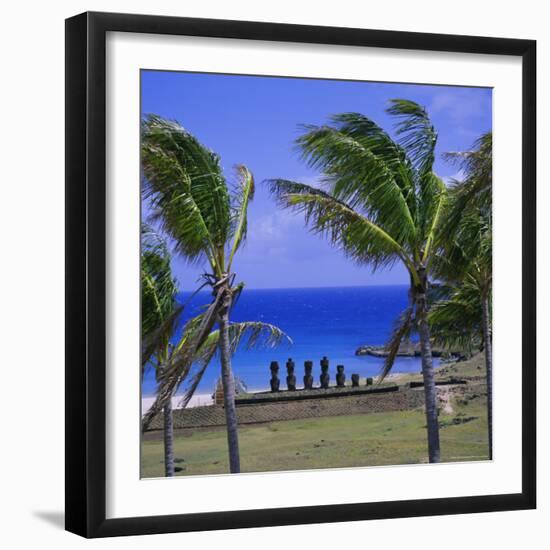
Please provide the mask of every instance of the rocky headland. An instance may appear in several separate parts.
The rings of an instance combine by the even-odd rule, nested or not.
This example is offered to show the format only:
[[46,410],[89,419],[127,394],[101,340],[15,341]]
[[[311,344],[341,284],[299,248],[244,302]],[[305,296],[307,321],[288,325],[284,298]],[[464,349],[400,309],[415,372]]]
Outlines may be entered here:
[[[365,345],[356,349],[355,354],[357,356],[363,356],[368,355],[383,358],[387,356],[388,352],[385,346]],[[407,342],[402,344],[401,345],[397,354],[398,357],[420,357],[421,355],[420,343]],[[435,357],[445,359],[458,359],[460,354],[440,348],[436,346],[432,346],[432,356]]]

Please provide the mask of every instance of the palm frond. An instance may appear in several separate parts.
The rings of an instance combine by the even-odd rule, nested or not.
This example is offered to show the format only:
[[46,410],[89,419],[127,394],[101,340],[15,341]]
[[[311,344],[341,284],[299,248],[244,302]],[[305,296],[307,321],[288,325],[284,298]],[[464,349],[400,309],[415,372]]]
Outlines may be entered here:
[[176,328],[178,320],[184,309],[184,306],[180,305],[175,307],[171,314],[164,319],[155,329],[146,334],[142,334],[142,351],[141,355],[142,373],[146,365],[150,360],[152,356],[156,353],[158,349],[167,345]]
[[245,283],[243,282],[239,282],[238,284],[234,285],[232,290],[231,311],[232,311],[238,302],[240,298],[245,287]]
[[411,182],[406,182],[407,165],[398,166],[399,156],[395,155],[388,160],[381,156],[380,136],[376,139],[356,139],[357,132],[346,133],[330,126],[317,127],[309,126],[306,132],[296,141],[303,158],[310,167],[321,170],[323,174],[322,183],[334,197],[345,202],[353,208],[365,214],[372,222],[392,235],[394,239],[400,243],[414,242],[416,234],[414,220],[408,201],[411,197]]
[[479,180],[479,183],[484,182],[485,185],[490,185],[492,181],[492,132],[487,132],[478,138],[473,144],[471,150],[467,151],[451,152],[443,153],[443,159],[459,168],[465,174],[468,179],[474,179]]
[[[236,323],[231,323],[229,327],[229,336],[231,353],[235,352],[241,343],[244,343],[247,349],[259,347],[266,347],[270,348],[278,346],[282,342],[286,340],[288,344],[292,344],[292,339],[276,326],[260,322],[240,322]],[[196,361],[198,365],[197,371],[193,375],[191,382],[186,390],[182,399],[179,404],[180,407],[185,408],[196,390],[208,366],[218,351],[219,335],[219,331],[216,330],[211,332],[199,350]]]
[[234,213],[233,218],[234,231],[232,248],[229,257],[227,269],[229,272],[235,254],[242,242],[246,239],[248,222],[248,208],[249,202],[253,200],[255,189],[255,185],[253,176],[248,169],[243,165],[237,166],[238,178],[238,183],[236,192],[234,195],[234,202],[233,209]]
[[395,180],[401,189],[412,217],[416,220],[418,205],[414,182],[415,176],[413,167],[404,150],[379,126],[373,121],[361,113],[349,112],[331,116],[331,120],[342,134],[349,136],[355,140],[366,149],[371,151],[378,159],[383,159],[384,163],[392,173]]
[[389,114],[397,117],[396,131],[400,142],[415,170],[415,179],[416,193],[418,200],[418,213],[417,220],[420,242],[430,241],[429,246],[435,237],[434,228],[434,221],[438,220],[437,214],[440,209],[442,196],[447,191],[444,183],[434,174],[432,170],[435,159],[435,149],[437,141],[437,134],[424,107],[410,100],[394,99],[387,110]]
[[446,186],[440,178],[432,172],[426,172],[421,179],[421,228],[422,240],[425,244],[424,245],[423,261],[425,264],[432,255],[432,248],[437,242],[438,237],[440,234],[440,229],[444,224],[445,219],[444,214],[448,200],[448,194]]
[[206,253],[211,263],[215,261],[216,252],[224,247],[229,233],[231,216],[229,195],[218,156],[202,145],[197,139],[175,122],[150,114],[142,124],[142,166],[145,177],[144,191],[164,229],[176,242],[177,250],[191,261]]
[[195,359],[195,363],[198,367],[191,380],[182,398],[179,403],[179,408],[185,408],[193,396],[197,388],[200,383],[205,372],[215,355],[218,349],[219,337],[219,330],[215,330],[210,333],[201,346],[197,353],[197,357]]
[[451,191],[453,199],[452,204],[448,212],[445,230],[448,234],[454,233],[461,222],[463,216],[469,211],[476,210],[491,222],[492,214],[492,133],[488,132],[476,140],[471,151],[446,153],[442,156],[448,161],[459,166],[464,175],[463,180],[454,180]]
[[481,296],[477,283],[468,277],[463,284],[452,288],[448,298],[437,301],[431,307],[428,317],[434,342],[448,349],[460,349],[468,352],[481,347],[483,338],[482,333],[482,309]]
[[448,204],[446,208],[445,221],[440,228],[439,247],[432,263],[432,271],[436,277],[450,284],[448,296],[437,301],[431,308],[429,319],[436,342],[448,348],[457,347],[469,351],[483,345],[482,318],[482,300],[490,295],[492,283],[492,218],[490,208],[471,191],[472,180],[468,180],[468,174],[465,182],[455,182],[450,190]]
[[247,321],[243,322],[231,323],[229,327],[230,344],[232,349],[236,350],[239,345],[243,344],[247,350],[259,347],[266,348],[273,348],[279,346],[283,341],[292,346],[293,341],[286,333],[276,326],[271,324],[257,321]]
[[403,311],[396,322],[390,338],[384,347],[387,353],[381,370],[379,376],[379,382],[382,382],[390,372],[393,366],[404,337],[410,334],[413,319],[414,305],[414,295],[413,286],[409,291],[409,296],[407,308]]
[[165,241],[148,225],[142,223],[141,232],[141,280],[142,302],[142,335],[146,336],[157,328],[174,311],[177,286],[171,268],[171,258]]
[[171,270],[171,257],[165,241],[148,225],[142,223],[141,232],[141,310],[142,376],[145,366],[153,355],[166,347],[169,341],[176,322],[183,308],[178,306],[176,300],[177,286]]
[[178,408],[186,408],[194,394],[201,381],[204,374],[210,362],[205,362],[200,364],[198,369],[193,375],[190,382],[178,404]]
[[222,303],[221,292],[208,307],[205,312],[188,321],[183,330],[183,335],[179,344],[175,346],[174,351],[168,362],[164,367],[159,379],[156,399],[152,406],[142,418],[142,429],[146,430],[154,417],[161,411],[165,404],[172,396],[188,374],[194,361],[197,357],[198,351],[207,339],[217,319]]
[[396,126],[396,131],[399,137],[399,144],[405,150],[408,157],[421,176],[425,173],[431,171],[435,158],[435,149],[437,141],[437,134],[424,107],[413,101],[402,99],[392,99],[387,113],[398,118],[398,122]]
[[304,214],[306,223],[312,232],[325,235],[333,245],[341,247],[344,252],[356,261],[369,264],[375,269],[381,266],[392,265],[399,257],[407,264],[411,264],[403,248],[387,233],[381,228],[343,202],[322,191],[304,184],[283,180],[270,180],[267,182],[271,193],[275,195],[280,205]]
[[[237,349],[240,345],[244,345],[247,350],[260,347],[263,348],[272,348],[276,347],[285,341],[289,344],[293,343],[292,339],[285,333],[275,325],[256,321],[239,322],[230,323],[229,328],[229,340],[231,353],[235,353]],[[203,363],[212,359],[213,355],[216,351],[219,341],[219,331],[216,330],[211,333],[206,340],[199,351],[197,358],[199,362]]]
[[[458,222],[451,227],[449,217],[445,218],[447,222],[440,227],[439,248],[433,259],[432,270],[437,278],[457,283],[461,281],[472,268],[476,266],[486,275],[490,275],[492,268],[492,228],[490,220],[474,207],[469,206],[462,211]],[[461,199],[451,194],[448,210],[455,212],[454,201]]]

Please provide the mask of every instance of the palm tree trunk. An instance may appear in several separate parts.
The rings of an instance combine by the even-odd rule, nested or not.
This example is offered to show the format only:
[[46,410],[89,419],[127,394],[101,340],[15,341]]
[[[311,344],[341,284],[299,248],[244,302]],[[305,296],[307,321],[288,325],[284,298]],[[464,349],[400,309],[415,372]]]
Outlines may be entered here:
[[219,317],[220,337],[220,350],[221,360],[222,382],[224,394],[224,405],[226,420],[230,470],[231,473],[240,473],[240,463],[236,409],[235,402],[235,383],[233,373],[231,367],[231,357],[229,337],[229,311],[231,303],[231,297],[230,290],[226,289],[223,303]]
[[172,477],[175,475],[174,462],[173,427],[173,419],[171,397],[166,403],[163,410],[164,424],[164,447],[165,469],[165,477]]
[[[173,437],[173,419],[171,397],[170,397],[163,408],[163,437],[164,453],[165,475],[167,477],[172,477],[175,475],[174,464]],[[160,361],[157,370],[157,382],[159,381],[164,367]]]
[[424,384],[426,418],[427,422],[429,463],[440,463],[440,451],[439,426],[437,404],[437,392],[435,383],[429,327],[427,319],[428,308],[427,307],[426,288],[424,284],[422,289],[417,290],[416,299],[416,316],[421,347],[422,369]]
[[492,444],[492,362],[492,335],[491,330],[489,297],[488,293],[484,293],[482,297],[483,321],[483,335],[486,370],[487,389],[488,427],[489,457],[491,460],[493,451]]

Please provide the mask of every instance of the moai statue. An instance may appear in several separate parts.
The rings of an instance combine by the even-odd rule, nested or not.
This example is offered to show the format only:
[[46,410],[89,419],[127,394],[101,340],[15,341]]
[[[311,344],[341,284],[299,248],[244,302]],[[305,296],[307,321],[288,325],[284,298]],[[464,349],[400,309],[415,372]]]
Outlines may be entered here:
[[308,360],[304,362],[304,364],[305,374],[303,378],[304,384],[304,389],[308,390],[313,388],[313,384],[314,380],[312,375],[313,363],[313,362]]
[[336,378],[337,386],[340,387],[344,387],[346,378],[344,371],[344,365],[337,365],[337,371]]
[[326,389],[328,389],[329,386],[330,376],[328,372],[329,366],[329,361],[328,359],[325,355],[322,360],[321,358],[320,364],[321,368],[321,373],[320,380],[321,388]]
[[359,374],[352,374],[351,377],[352,383],[352,387],[359,387],[359,378],[360,380]]
[[373,385],[373,379],[372,377],[368,377],[366,380],[366,385],[369,386]]
[[271,378],[270,383],[272,393],[273,392],[278,392],[280,387],[280,381],[278,376],[279,366],[278,362],[276,361],[272,361],[270,365],[271,374]]
[[287,378],[286,376],[287,386],[289,391],[296,391],[296,377],[294,373],[295,365],[294,361],[290,357],[286,363],[287,373]]

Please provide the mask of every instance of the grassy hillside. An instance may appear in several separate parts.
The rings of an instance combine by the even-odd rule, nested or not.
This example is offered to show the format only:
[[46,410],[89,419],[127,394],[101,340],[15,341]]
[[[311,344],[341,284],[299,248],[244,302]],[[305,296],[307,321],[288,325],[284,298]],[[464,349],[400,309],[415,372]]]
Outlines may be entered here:
[[[484,380],[486,374],[483,354],[478,354],[469,360],[444,364],[439,367],[436,372],[436,379],[443,379],[451,377],[455,377],[467,379],[474,381],[480,380]],[[399,384],[414,380],[422,380],[422,376],[420,372],[415,374],[400,374],[397,379]]]
[[[331,468],[423,463],[427,455],[424,411],[420,410],[299,420],[240,427],[241,468],[243,472]],[[486,406],[486,393],[482,378],[485,374],[481,355],[469,361],[444,366],[440,370],[439,377],[457,376],[470,378],[471,382],[468,386],[441,389],[440,436],[443,461],[483,460],[488,458]],[[226,433],[224,429],[207,430],[180,430],[175,433],[175,453],[179,475],[219,474],[228,472]],[[145,435],[142,452],[142,477],[158,477],[163,475],[162,432],[153,432]],[[398,384],[422,378],[419,374],[400,376]]]

